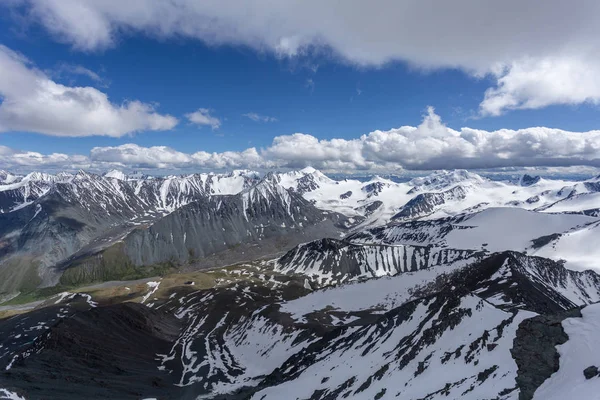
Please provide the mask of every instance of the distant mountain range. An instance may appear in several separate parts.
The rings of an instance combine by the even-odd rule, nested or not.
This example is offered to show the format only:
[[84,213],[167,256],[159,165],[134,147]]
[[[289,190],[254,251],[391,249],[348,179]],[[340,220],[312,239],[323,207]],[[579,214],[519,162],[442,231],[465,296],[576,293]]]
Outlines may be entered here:
[[[300,242],[359,231],[385,223],[454,217],[494,207],[509,207],[544,212],[579,213],[594,217],[600,215],[600,179],[572,182],[525,176],[517,183],[492,181],[464,170],[439,172],[403,183],[397,183],[377,177],[365,182],[347,179],[336,181],[309,167],[300,171],[262,175],[252,171],[235,171],[229,174],[200,174],[164,177],[128,176],[118,171],[111,171],[101,176],[84,172],[56,174],[32,173],[23,177],[0,171],[0,264],[1,290],[7,292],[18,290],[22,284],[32,285],[32,277],[39,276],[39,286],[55,285],[67,273],[62,282],[76,283],[118,278],[131,269],[167,263],[178,266],[196,263],[196,267],[213,267],[284,251]],[[126,261],[125,273],[111,261],[116,258]],[[561,243],[569,232],[565,229],[546,233],[561,235]],[[514,225],[523,222],[517,216]]]

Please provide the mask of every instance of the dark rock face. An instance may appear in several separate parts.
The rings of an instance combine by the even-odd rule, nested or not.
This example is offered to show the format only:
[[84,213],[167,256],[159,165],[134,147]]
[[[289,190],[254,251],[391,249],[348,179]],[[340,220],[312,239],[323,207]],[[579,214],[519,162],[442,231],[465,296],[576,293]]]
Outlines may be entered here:
[[585,377],[587,380],[591,379],[600,375],[600,373],[597,366],[591,366],[584,369],[583,373]]
[[449,200],[460,200],[466,198],[466,192],[464,188],[460,186],[458,186],[440,193],[423,193],[416,196],[404,205],[397,214],[392,217],[392,220],[404,220],[426,216],[434,212],[437,206],[444,204]]
[[354,233],[347,236],[346,240],[356,243],[368,243],[391,244],[401,243],[428,244],[436,241],[440,241],[454,229],[461,229],[457,224],[465,220],[465,216],[458,216],[432,220],[417,220],[395,223],[384,226],[377,227]]
[[[180,263],[200,262],[204,267],[225,265],[240,261],[256,258],[283,250],[303,241],[311,240],[316,236],[331,235],[343,230],[343,217],[319,210],[299,195],[276,186],[265,185],[237,195],[206,198],[182,207],[147,227],[141,227],[134,230],[123,239],[124,255],[135,265],[141,266],[167,262]],[[93,262],[92,257],[85,262]]]
[[[201,259],[226,251],[239,244],[267,246],[269,241],[274,239],[281,241],[294,232],[301,238],[306,239],[304,232],[308,233],[311,226],[322,225],[323,232],[332,233],[335,229],[332,223],[325,218],[325,214],[317,210],[310,204],[300,198],[295,198],[288,208],[279,201],[271,203],[263,201],[245,205],[241,197],[236,196],[196,202],[184,207],[159,221],[147,229],[137,229],[125,239],[127,256],[137,265],[149,265],[170,260],[187,261],[191,258]],[[273,242],[272,249],[276,251],[277,244]]]
[[368,197],[374,196],[378,196],[381,192],[387,185],[383,182],[373,182],[362,187],[362,190],[367,193],[368,193]]
[[310,174],[307,174],[298,180],[297,185],[297,192],[301,194],[302,194],[313,191],[319,188],[319,186],[317,182],[315,182],[314,176]]
[[308,275],[316,274],[327,278],[328,283],[339,283],[356,278],[370,278],[387,275],[395,275],[399,273],[424,269],[461,260],[471,259],[476,260],[481,253],[469,250],[438,249],[422,246],[410,246],[358,245],[335,239],[323,239],[300,245],[288,252],[278,260],[276,269],[288,273],[300,273]]
[[343,199],[347,199],[351,197],[352,195],[352,191],[349,191],[344,193],[339,196],[341,200],[342,199],[343,201]]
[[561,234],[550,234],[552,235],[548,235],[537,238],[532,240],[533,245],[531,246],[535,249],[537,249],[543,247],[561,237]]
[[359,210],[363,212],[365,216],[368,216],[372,214],[383,206],[383,202],[377,200],[365,206],[360,207]]
[[584,185],[586,189],[592,192],[600,192],[600,182],[585,182]]
[[155,396],[170,398],[176,388],[172,376],[156,368],[155,354],[168,351],[171,342],[177,338],[181,323],[171,315],[156,311],[136,303],[123,303],[82,312],[61,321],[51,328],[37,341],[29,357],[17,359],[8,371],[3,371],[0,377],[5,380],[20,382],[19,391],[28,399],[105,399],[109,398],[136,399],[148,397],[151,392]]
[[[81,172],[73,177],[67,182],[53,182],[48,191],[31,205],[10,213],[0,214],[0,240],[3,244],[0,257],[4,256],[12,262],[23,257],[26,263],[39,265],[39,273],[43,285],[54,285],[58,277],[50,268],[87,246],[94,247],[113,236],[119,236],[131,228],[130,222],[137,216],[146,214],[151,209],[129,184],[122,181],[105,179],[99,176]],[[3,263],[6,259],[0,259],[0,270]],[[18,288],[18,281],[13,288]],[[157,212],[154,217],[161,215]]]
[[525,174],[521,179],[520,184],[521,186],[525,186],[525,187],[534,185],[535,184],[539,182],[541,178],[540,176],[531,176],[527,174]]
[[520,389],[519,400],[530,400],[539,386],[555,372],[559,370],[559,355],[555,347],[569,340],[561,324],[564,318],[581,317],[579,309],[552,315],[542,315],[523,321],[518,328],[511,353],[518,367],[517,385]]

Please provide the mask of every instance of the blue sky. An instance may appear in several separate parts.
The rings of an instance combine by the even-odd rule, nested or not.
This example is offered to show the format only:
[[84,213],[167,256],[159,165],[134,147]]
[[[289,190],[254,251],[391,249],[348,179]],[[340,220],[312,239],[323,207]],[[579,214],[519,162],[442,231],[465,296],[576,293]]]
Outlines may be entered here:
[[[183,154],[237,152],[254,147],[260,154],[271,146],[275,137],[303,133],[325,141],[341,139],[351,141],[376,130],[386,131],[403,126],[419,126],[431,105],[444,127],[457,132],[463,127],[490,132],[503,129],[516,130],[534,127],[557,128],[571,133],[592,131],[598,128],[598,108],[594,92],[580,96],[561,93],[557,100],[554,93],[531,94],[533,84],[523,84],[508,95],[519,98],[520,104],[515,107],[503,105],[492,112],[481,112],[486,90],[500,86],[501,78],[513,79],[511,72],[518,71],[514,63],[507,73],[491,73],[492,67],[479,67],[479,60],[455,66],[422,65],[414,60],[427,57],[427,52],[414,58],[383,54],[372,59],[357,52],[344,55],[345,47],[325,46],[326,51],[314,51],[314,43],[306,46],[307,51],[286,54],[270,49],[267,40],[272,33],[256,32],[267,37],[266,44],[243,43],[245,39],[220,39],[217,44],[199,34],[165,33],[147,32],[132,25],[113,33],[110,44],[81,48],[79,37],[87,39],[89,23],[80,27],[66,24],[66,32],[55,33],[45,18],[34,13],[42,1],[12,0],[0,23],[0,45],[29,59],[24,68],[40,70],[47,79],[67,87],[92,87],[107,95],[110,103],[116,107],[133,100],[152,105],[156,113],[175,117],[179,123],[168,129],[138,129],[112,137],[97,133],[80,135],[76,130],[63,137],[58,134],[17,128],[28,124],[6,123],[4,129],[0,112],[0,144],[12,152],[35,152],[44,156],[53,153],[88,157],[92,148],[113,148],[132,143],[142,148],[165,146]],[[598,152],[582,154],[535,154],[553,166],[548,159],[569,158],[572,162],[595,165]],[[199,109],[208,109],[210,116],[221,121],[217,129],[192,123],[185,116]],[[396,163],[398,168],[419,166],[419,162],[403,160],[399,155],[361,164],[359,169],[368,169],[377,164]],[[60,5],[55,10],[46,5],[43,13],[55,13],[53,21],[62,17]],[[250,113],[271,117],[269,121],[255,121],[243,115]],[[328,160],[309,158],[297,164],[327,164]],[[73,72],[82,67],[98,75],[99,79]],[[343,169],[348,160],[335,160],[331,164]],[[527,154],[520,154],[516,165],[523,165]],[[4,102],[12,99],[0,88]],[[102,161],[128,164],[117,159]],[[507,166],[505,161],[490,166]],[[243,167],[243,162],[226,164]],[[450,168],[462,162],[448,162]],[[209,38],[222,32],[206,33]],[[441,60],[440,65],[457,62]],[[8,168],[12,162],[3,160]],[[142,162],[139,166],[152,167]],[[481,156],[476,152],[470,158]],[[546,69],[542,73],[553,74]]]

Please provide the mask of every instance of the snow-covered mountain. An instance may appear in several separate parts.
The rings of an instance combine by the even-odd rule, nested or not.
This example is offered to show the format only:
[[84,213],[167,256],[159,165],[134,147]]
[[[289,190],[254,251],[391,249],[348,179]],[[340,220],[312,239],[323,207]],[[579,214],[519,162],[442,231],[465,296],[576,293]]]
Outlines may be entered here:
[[[59,398],[66,396],[64,385],[55,385],[65,376],[79,377],[67,387],[71,396],[129,398],[132,390],[137,397],[275,399],[292,398],[421,399],[544,398],[562,376],[572,376],[574,393],[592,393],[595,383],[578,376],[596,361],[589,354],[577,361],[564,356],[563,348],[571,348],[576,357],[582,347],[575,340],[590,344],[595,338],[575,332],[578,325],[590,333],[597,324],[595,306],[579,308],[600,300],[600,276],[592,271],[580,272],[566,270],[560,263],[512,252],[504,252],[464,262],[442,262],[423,269],[399,271],[396,275],[360,281],[314,291],[319,282],[296,271],[287,276],[263,267],[258,275],[243,266],[229,271],[231,283],[203,290],[182,287],[168,289],[162,299],[156,298],[147,306],[130,303],[95,308],[94,302],[79,295],[61,295],[51,301],[52,307],[0,323],[0,336],[7,351],[0,355],[0,376],[7,390],[32,397]],[[148,296],[158,296],[162,281],[148,282]],[[132,382],[124,387],[121,375],[134,370]],[[64,361],[50,369],[44,366],[57,357]],[[59,306],[62,323],[56,324],[56,310]],[[26,341],[21,339],[24,329],[31,335]],[[95,382],[98,372],[102,375],[102,383]],[[94,374],[88,373],[86,367],[92,365]]]
[[435,219],[480,210],[491,207],[516,207],[531,210],[550,212],[574,212],[595,215],[600,205],[600,185],[598,177],[580,182],[544,179],[539,177],[524,176],[517,182],[490,180],[465,170],[447,171],[438,171],[427,176],[400,183],[377,177],[366,182],[350,179],[335,181],[311,167],[300,171],[279,174],[282,186],[301,192],[306,199],[314,202],[317,207],[333,211],[362,220],[361,227],[381,225],[393,221],[408,221],[416,219]]
[[290,251],[275,263],[275,270],[285,273],[296,273],[309,276],[312,280],[320,286],[336,284],[385,276],[392,276],[401,273],[428,269],[438,265],[447,265],[455,263],[464,263],[478,258],[482,253],[475,250],[461,250],[438,248],[430,246],[390,245],[362,245],[339,240],[327,238],[300,245]]
[[[414,221],[433,221],[423,226],[444,226],[459,226],[465,218],[474,218],[472,222],[490,215],[490,221],[481,221],[487,236],[478,234],[476,229],[470,229],[471,235],[485,240],[466,244],[450,242],[444,245],[463,250],[480,250],[496,238],[488,236],[493,231],[507,237],[517,237],[513,228],[538,224],[537,220],[528,222],[527,216],[554,212],[584,214],[589,217],[574,216],[563,218],[591,222],[599,215],[600,180],[596,177],[580,183],[525,176],[517,183],[492,181],[464,170],[441,171],[400,184],[377,176],[366,182],[350,179],[334,180],[311,167],[298,171],[268,174],[261,178],[257,172],[240,170],[225,174],[196,174],[180,176],[152,177],[135,174],[128,175],[115,170],[99,175],[82,172],[75,174],[62,173],[55,175],[40,173],[18,176],[3,172],[0,188],[0,276],[13,276],[16,269],[38,270],[41,285],[54,284],[63,271],[78,263],[85,263],[86,275],[97,277],[98,262],[90,263],[90,259],[105,249],[124,242],[126,250],[119,244],[118,255],[126,251],[133,266],[170,260],[176,264],[219,254],[223,247],[237,246],[237,240],[254,238],[254,231],[269,226],[272,232],[291,233],[276,246],[261,244],[263,251],[289,248],[299,241],[335,235],[341,226],[356,232],[389,223],[401,223],[399,227],[383,228],[397,231],[406,222],[412,236],[418,233],[413,228]],[[192,209],[201,210],[207,207],[217,213],[221,204],[229,204],[232,200],[217,200],[228,196],[239,196],[241,214],[245,222],[252,204],[263,204],[252,215],[258,222],[257,227],[245,227],[245,223],[218,228],[224,232],[207,241],[198,237],[197,219],[185,220]],[[531,241],[547,235],[564,235],[578,224],[560,229],[543,230],[535,234],[523,231],[525,243],[513,246],[487,247],[489,251],[509,249],[523,251],[532,247]],[[516,211],[506,217],[498,211],[476,217],[474,213],[494,207],[510,207]],[[319,233],[316,229],[318,218],[331,219],[333,227]],[[297,206],[311,218],[311,228],[301,226]],[[437,241],[426,242],[419,240],[399,243],[416,245],[441,244],[442,235],[435,233]],[[293,221],[279,218],[278,206],[289,216],[296,215]],[[244,249],[239,254],[260,256],[262,252]],[[219,245],[210,250],[199,243],[215,243],[220,236]],[[556,259],[565,258],[569,251],[548,255]],[[0,284],[0,291],[13,290],[16,285]],[[543,250],[538,242],[539,254],[551,254],[547,245]],[[539,211],[519,217],[523,209]],[[145,243],[135,245],[132,237],[138,237]],[[577,252],[571,251],[567,258],[575,259]],[[594,266],[580,263],[579,268],[589,268]],[[187,237],[196,238],[189,247]],[[179,245],[171,246],[177,238],[181,239]],[[201,234],[213,232],[216,225]],[[144,236],[156,230],[152,238]],[[557,218],[538,216],[551,221]],[[450,217],[442,224],[438,219]],[[311,230],[310,234],[296,235]],[[297,204],[292,207],[292,197]],[[491,223],[493,230],[486,229]]]
[[[26,178],[19,182],[20,190],[34,183],[44,182],[46,191],[10,212],[0,214],[0,279],[0,292],[14,291],[24,284],[55,285],[68,270],[68,283],[119,278],[124,271],[158,264],[175,266],[201,261],[204,267],[216,266],[286,250],[299,243],[328,235],[338,235],[351,225],[345,217],[317,208],[297,193],[286,190],[272,173],[261,179],[252,171],[241,171],[220,175],[200,174],[177,177],[120,179],[116,173],[102,176],[80,172],[65,179],[50,176],[42,181]],[[32,275],[39,275],[38,282],[25,280]]]
[[[479,250],[490,252],[510,250],[542,255],[557,260],[565,260],[567,268],[580,269],[594,269],[600,272],[600,266],[593,257],[596,251],[582,253],[577,251],[577,245],[590,249],[600,244],[600,239],[592,234],[600,221],[597,217],[578,214],[555,214],[532,211],[514,207],[502,208],[489,208],[482,211],[434,220],[423,220],[391,224],[386,226],[373,228],[352,234],[347,239],[350,243],[364,244],[440,246],[445,248]],[[555,251],[558,242],[562,243],[561,251]],[[585,236],[587,241],[576,240]],[[577,237],[577,232],[583,233]]]
[[[90,282],[119,280],[131,272],[150,271],[162,276],[142,281],[111,282],[47,297],[27,314],[0,320],[0,395],[55,399],[71,396],[86,398],[333,399],[501,399],[592,398],[600,388],[595,333],[600,327],[599,227],[598,178],[576,183],[526,176],[514,183],[492,181],[466,171],[443,171],[402,183],[376,177],[366,182],[351,179],[336,181],[313,169],[260,176],[248,171],[153,178],[119,173],[21,177],[2,185],[23,191],[34,184],[45,188],[36,195],[27,194],[0,215],[0,292],[56,284],[69,288]],[[164,275],[163,269],[183,266],[187,274]],[[203,272],[187,271],[229,265]]]

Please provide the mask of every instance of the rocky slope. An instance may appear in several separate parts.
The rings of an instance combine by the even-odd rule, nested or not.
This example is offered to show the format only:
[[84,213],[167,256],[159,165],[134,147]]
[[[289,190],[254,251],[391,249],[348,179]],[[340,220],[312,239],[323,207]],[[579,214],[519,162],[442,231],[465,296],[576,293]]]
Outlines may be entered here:
[[[566,260],[568,268],[600,270],[593,258],[593,252],[588,256],[585,251],[578,254],[575,247],[571,251],[569,246],[575,246],[575,238],[587,236],[588,241],[576,242],[590,249],[598,244],[597,239],[593,238],[593,233],[599,222],[597,217],[578,214],[555,214],[530,211],[519,208],[490,208],[474,213],[466,213],[447,218],[399,223],[369,229],[352,234],[345,239],[355,244],[375,244],[398,245],[403,244],[427,246],[432,245],[458,249],[480,250],[490,252],[506,250],[524,251],[530,254],[538,254],[558,260]],[[560,251],[550,251],[560,242],[565,243]]]
[[73,176],[44,176],[38,179],[28,175],[15,184],[19,190],[30,190],[33,183],[48,185],[45,192],[27,197],[27,202],[0,215],[0,287],[0,293],[21,289],[26,284],[27,288],[56,284],[63,271],[74,265],[87,265],[77,279],[119,278],[113,271],[97,273],[94,269],[99,266],[111,267],[112,261],[95,257],[98,253],[110,248],[111,260],[124,256],[118,267],[120,274],[136,266],[169,262],[175,265],[214,256],[241,244],[246,244],[220,260],[206,261],[205,266],[213,266],[274,253],[322,235],[336,234],[342,228],[341,218],[328,211],[319,210],[297,194],[292,193],[277,184],[273,174],[259,181],[255,172],[239,171],[226,175],[211,175],[201,174],[182,177],[151,178],[123,180],[121,175],[114,173],[102,176],[81,172]]
[[471,261],[481,256],[482,252],[471,250],[459,250],[438,248],[429,246],[393,245],[361,245],[334,239],[322,239],[316,241],[300,245],[290,251],[275,262],[275,270],[287,273],[295,273],[307,275],[321,286],[335,284],[384,276],[392,276],[400,273],[427,269],[439,265],[448,265],[460,262]]
[[271,177],[266,177],[262,181],[237,195],[207,197],[184,206],[150,224],[136,226],[117,243],[107,249],[78,253],[59,267],[65,271],[69,283],[76,283],[106,280],[105,272],[123,264],[134,266],[150,266],[163,263],[191,264],[190,268],[205,268],[225,265],[275,254],[302,242],[326,235],[337,235],[347,229],[345,217],[316,208],[295,192],[290,192],[275,183]]
[[[557,262],[507,251],[469,262],[433,265],[425,269],[318,290],[309,289],[319,283],[299,273],[292,272],[288,277],[267,271],[249,276],[243,267],[229,271],[232,277],[246,274],[247,278],[202,291],[186,286],[166,289],[163,295],[143,305],[97,306],[91,301],[63,295],[27,318],[16,317],[0,324],[1,348],[9,352],[0,358],[0,381],[4,389],[28,399],[58,399],[65,395],[59,382],[73,381],[68,387],[72,398],[198,398],[279,399],[284,397],[321,399],[334,398],[480,399],[484,398],[527,399],[553,382],[554,374],[561,373],[565,360],[554,347],[559,344],[569,345],[573,334],[566,324],[580,316],[576,310],[600,299],[600,276],[592,272],[569,271]],[[148,293],[141,302],[156,295],[160,282],[148,282]],[[57,358],[65,361],[47,368]],[[537,334],[545,340],[531,341]]]

